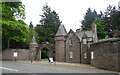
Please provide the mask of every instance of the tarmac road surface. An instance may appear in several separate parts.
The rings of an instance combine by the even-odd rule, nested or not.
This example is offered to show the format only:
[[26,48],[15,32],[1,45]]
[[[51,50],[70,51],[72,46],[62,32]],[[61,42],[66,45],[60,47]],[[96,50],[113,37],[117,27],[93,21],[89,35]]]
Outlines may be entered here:
[[[63,75],[63,73],[66,73],[65,75],[67,75],[68,72],[68,75],[72,75],[71,74],[74,73],[73,75],[77,75],[77,73],[82,73],[82,75],[85,73],[97,73],[94,75],[98,74],[99,75],[99,73],[106,75],[118,75],[118,73],[113,71],[104,70],[95,68],[90,66],[82,65],[77,66],[73,65],[67,65],[60,63],[62,64],[58,63],[60,64],[57,63],[57,64],[46,62],[42,62],[40,61],[31,63],[30,61],[15,61],[17,62],[13,61],[3,61],[2,64],[2,66],[0,66],[0,70],[1,69],[3,74],[1,75],[9,75],[7,74],[12,75],[20,75],[18,74],[14,74],[17,73],[22,73],[22,75],[39,75],[39,73],[44,73],[44,74],[41,75],[48,75],[45,73],[51,73],[53,74],[51,75],[55,75],[53,73],[62,73],[62,74]],[[58,74],[60,75],[62,75],[60,74]]]

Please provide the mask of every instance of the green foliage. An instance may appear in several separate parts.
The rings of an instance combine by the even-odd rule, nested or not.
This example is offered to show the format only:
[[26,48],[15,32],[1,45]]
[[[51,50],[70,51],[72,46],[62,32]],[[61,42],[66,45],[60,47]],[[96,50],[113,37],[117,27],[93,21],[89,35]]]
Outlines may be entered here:
[[28,34],[30,34],[28,26],[27,26],[23,20],[25,19],[24,4],[23,6],[21,2],[3,2],[2,5],[2,45],[3,49],[4,49],[10,46],[10,48],[27,48],[30,40],[29,37],[30,35]]
[[40,60],[47,60],[48,62],[48,58],[45,58],[43,59]]
[[0,0],[0,52],[2,49],[2,2]]
[[51,11],[51,9],[48,5],[44,5],[46,6],[43,6],[43,15],[40,16],[42,17],[40,21],[41,24],[36,25],[35,30],[38,34],[39,38],[38,39],[39,43],[47,41],[47,42],[54,43],[54,38],[59,26],[60,26],[61,22],[59,19],[59,18],[58,14],[54,11]]
[[21,2],[2,2],[2,19],[12,20],[19,19],[17,20],[25,19],[25,12],[24,9],[25,11],[25,6],[21,4],[23,3]]
[[113,32],[116,30],[120,30],[120,11],[117,11],[116,7],[114,5],[114,7],[110,5],[109,5],[104,13],[103,14],[100,10],[100,14],[96,14],[98,13],[95,11],[92,12],[90,8],[89,7],[83,21],[82,22],[82,26],[83,30],[90,30],[91,29],[90,26],[91,28],[91,23],[95,22],[97,26],[97,31],[98,37],[99,39],[112,38],[113,36]]
[[120,30],[120,11],[117,11],[117,10],[115,6],[113,7],[110,5],[109,5],[106,10],[105,13],[104,17],[105,23],[107,27],[107,31],[110,32],[108,34],[111,38],[112,36],[112,32],[115,30]]
[[49,50],[45,48],[41,51],[42,56],[41,54],[42,60],[44,58],[48,58],[49,52]]
[[120,30],[120,11],[117,11],[116,7],[114,5],[114,7],[110,5],[109,5],[104,13],[102,19],[105,21],[101,24],[105,25],[102,27],[105,27],[105,30],[102,32],[106,31],[107,31],[106,37],[105,35],[104,38],[109,37],[107,38],[112,38],[113,36],[113,31],[118,30]]
[[97,25],[97,31],[98,39],[104,39],[108,33],[108,31],[106,31],[106,26],[103,24],[105,24],[104,19],[100,18],[95,20],[95,24]]
[[85,30],[90,30],[91,28],[91,24],[95,21],[93,20],[97,19],[98,16],[96,11],[94,10],[93,12],[90,7],[89,9],[88,7],[88,9],[84,17],[84,21],[83,19],[81,23],[82,23],[82,29]]

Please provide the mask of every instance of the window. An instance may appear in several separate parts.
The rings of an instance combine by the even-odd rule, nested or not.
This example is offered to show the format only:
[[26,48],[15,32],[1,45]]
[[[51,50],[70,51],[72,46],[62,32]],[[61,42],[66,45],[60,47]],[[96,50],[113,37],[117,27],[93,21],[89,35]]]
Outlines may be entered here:
[[52,52],[55,53],[55,51]]
[[95,53],[91,52],[91,59],[94,59],[94,54]]
[[83,39],[83,44],[87,44],[87,39]]
[[69,40],[69,45],[72,46],[72,39]]
[[73,58],[73,52],[70,52],[70,58]]
[[82,54],[84,55],[84,59],[87,59],[87,53]]

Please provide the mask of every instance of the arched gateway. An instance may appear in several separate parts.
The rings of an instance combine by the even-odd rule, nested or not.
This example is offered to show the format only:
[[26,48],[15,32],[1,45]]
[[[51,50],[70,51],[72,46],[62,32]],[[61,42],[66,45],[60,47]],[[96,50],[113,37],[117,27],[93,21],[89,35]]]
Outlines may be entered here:
[[36,50],[36,53],[35,60],[40,60],[42,57],[42,50],[44,49],[48,49],[49,51],[48,50],[49,54],[48,52],[48,58],[52,58],[50,57],[55,58],[55,53],[54,55],[55,50],[54,52],[54,47],[51,43],[50,45],[49,42],[42,42],[38,47]]
[[53,57],[51,58],[55,59],[55,50],[54,45],[50,44],[48,43],[50,42],[42,42],[39,46],[37,43],[34,36],[33,36],[32,40],[30,44],[31,55],[30,53],[31,57],[30,55],[31,58],[29,59],[34,60],[41,60],[42,50],[43,49],[45,48],[49,50],[48,57],[49,58]]

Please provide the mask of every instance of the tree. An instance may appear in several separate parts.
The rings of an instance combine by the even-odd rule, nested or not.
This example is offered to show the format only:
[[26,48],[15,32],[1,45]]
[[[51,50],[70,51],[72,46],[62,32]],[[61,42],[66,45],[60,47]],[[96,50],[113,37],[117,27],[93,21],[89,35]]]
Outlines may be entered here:
[[106,28],[107,26],[106,30],[108,31],[108,35],[111,37],[113,37],[112,34],[113,31],[116,30],[120,30],[120,11],[117,11],[116,7],[114,5],[114,7],[110,5],[109,5],[106,10],[104,14],[104,18],[103,16],[105,22]]
[[105,29],[108,27],[105,26],[105,22],[103,18],[100,18],[95,20],[95,24],[97,25],[97,31],[98,39],[105,39],[105,38],[108,33],[109,32]]
[[98,16],[96,10],[92,11],[91,8],[88,8],[88,9],[84,17],[84,20],[81,21],[82,25],[82,29],[85,30],[90,30],[91,29],[91,25],[94,21],[94,20],[98,18]]
[[0,0],[0,50],[2,50],[2,2]]
[[103,15],[102,11],[99,18],[100,19],[96,19],[95,22],[97,26],[97,30],[98,36],[99,39],[112,38],[113,36],[113,32],[117,30],[120,30],[120,11],[117,11],[116,7],[114,5],[114,7],[110,5],[109,5]]
[[28,46],[29,40],[29,29],[25,22],[23,20],[25,19],[24,4],[23,6],[21,2],[2,2],[2,14],[3,12],[2,17],[2,45],[3,49],[8,48],[26,48]]
[[47,42],[54,43],[54,38],[59,26],[60,26],[61,22],[58,15],[55,11],[52,11],[50,7],[46,4],[45,6],[44,4],[42,11],[43,11],[43,15],[41,15],[42,19],[41,17],[40,24],[36,25],[35,30],[38,34],[39,36],[39,43],[47,41]]

